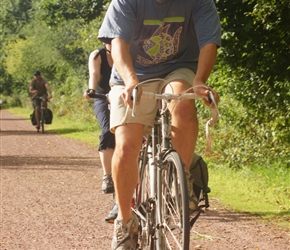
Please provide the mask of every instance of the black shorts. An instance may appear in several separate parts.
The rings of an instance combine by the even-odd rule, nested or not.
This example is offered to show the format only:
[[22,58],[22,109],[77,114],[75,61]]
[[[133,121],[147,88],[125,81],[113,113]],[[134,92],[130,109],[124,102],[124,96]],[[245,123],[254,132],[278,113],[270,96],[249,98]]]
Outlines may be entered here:
[[101,134],[99,137],[99,145],[98,149],[99,151],[104,150],[109,148],[114,150],[115,146],[115,138],[114,134],[110,132],[110,111],[109,109],[107,100],[95,98],[94,101],[94,112],[97,119],[99,123],[101,130]]
[[41,102],[42,100],[38,98],[41,97],[47,99],[48,95],[46,94],[42,94],[44,95],[34,98],[32,98],[33,102],[33,107],[39,106],[40,107],[41,106]]

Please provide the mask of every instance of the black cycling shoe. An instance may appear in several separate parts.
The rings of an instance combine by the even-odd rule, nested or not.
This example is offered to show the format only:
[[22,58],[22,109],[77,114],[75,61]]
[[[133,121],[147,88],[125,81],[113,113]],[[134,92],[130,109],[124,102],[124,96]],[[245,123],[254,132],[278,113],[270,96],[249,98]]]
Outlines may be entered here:
[[114,223],[114,221],[117,217],[118,213],[118,205],[115,203],[112,208],[111,210],[105,219],[106,222],[110,223]]

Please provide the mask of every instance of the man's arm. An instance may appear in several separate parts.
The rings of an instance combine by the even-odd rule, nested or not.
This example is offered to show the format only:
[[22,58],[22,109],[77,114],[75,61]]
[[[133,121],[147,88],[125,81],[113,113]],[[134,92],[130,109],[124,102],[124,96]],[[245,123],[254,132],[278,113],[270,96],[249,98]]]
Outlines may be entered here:
[[37,95],[38,91],[34,89],[33,83],[31,83],[29,87],[29,93],[31,93],[33,95]]
[[[197,71],[194,80],[193,86],[206,86],[206,83],[214,67],[216,61],[217,53],[217,45],[213,43],[210,43],[206,45],[200,50],[200,52]],[[196,87],[194,90],[197,94],[206,95],[208,94],[208,90],[205,89],[207,88],[200,88]],[[213,91],[213,93],[217,102],[220,100],[216,91]],[[208,105],[210,104],[206,102],[204,102]]]
[[50,87],[47,81],[46,80],[45,86],[47,91],[49,95],[48,96],[49,99],[52,98],[52,92]]
[[[130,52],[130,45],[124,40],[120,38],[114,38],[111,43],[112,47],[112,55],[115,67],[123,80],[126,86],[123,94],[124,103],[132,107],[131,92],[132,94],[133,89],[139,82],[133,66],[132,58]],[[141,86],[139,89],[139,95],[141,95]]]
[[210,43],[206,45],[200,50],[199,60],[198,61],[198,66],[196,74],[194,81],[194,85],[201,84],[205,84],[209,77],[215,64],[217,55],[217,45],[213,43]]

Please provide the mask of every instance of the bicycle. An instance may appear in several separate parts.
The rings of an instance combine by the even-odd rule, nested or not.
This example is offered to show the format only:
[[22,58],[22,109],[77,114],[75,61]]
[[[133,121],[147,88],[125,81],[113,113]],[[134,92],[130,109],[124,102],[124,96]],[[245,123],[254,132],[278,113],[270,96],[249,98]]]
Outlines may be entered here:
[[[198,96],[193,93],[187,93],[176,95],[166,93],[164,94],[158,94],[143,92],[141,98],[147,98],[156,99],[162,102],[160,108],[158,108],[151,134],[144,138],[139,155],[138,165],[139,171],[139,181],[134,193],[132,204],[132,210],[138,215],[140,222],[138,241],[138,249],[164,250],[169,249],[189,249],[189,237],[191,228],[201,212],[203,207],[208,207],[207,193],[200,196],[200,200],[205,199],[205,205],[200,205],[196,214],[190,221],[187,184],[183,165],[179,156],[172,146],[170,135],[170,114],[167,105],[171,100],[176,100],[206,98],[203,96]],[[210,98],[214,104],[213,116],[206,126],[213,126],[217,121],[219,116],[219,112],[212,93],[210,91]],[[108,95],[95,93],[88,95],[92,98],[104,98],[108,100]],[[137,93],[135,88],[133,96],[133,109],[132,114],[134,116],[137,97]]]
[[[175,95],[166,93],[162,94],[156,94],[147,92],[143,92],[141,98],[157,99],[161,104],[158,109],[151,135],[150,133],[144,140],[140,151],[138,163],[139,171],[139,181],[134,194],[134,208],[131,209],[140,217],[140,227],[138,241],[139,249],[155,249],[159,250],[172,249],[181,249],[185,250],[189,249],[189,242],[190,230],[196,220],[200,214],[204,205],[199,206],[196,214],[190,221],[188,191],[184,168],[183,164],[178,154],[174,149],[171,142],[170,134],[171,130],[170,123],[170,113],[167,107],[171,100],[198,99],[207,98],[203,96],[198,96],[194,93],[187,93]],[[220,116],[212,91],[209,97],[214,104],[214,108],[212,112],[212,117],[206,127],[214,125]],[[133,110],[132,115],[134,115],[137,96],[136,88],[133,92]]]
[[[40,123],[38,127],[37,125],[37,131],[39,134],[40,128],[42,133],[46,132],[45,131],[44,127],[45,121],[45,116],[46,116],[45,112],[45,108],[42,101],[43,97],[41,97],[35,96],[37,97],[32,97],[32,99],[39,99],[40,101],[39,118],[39,123]],[[35,111],[35,105],[33,105],[34,109]],[[48,99],[47,100],[48,102]]]

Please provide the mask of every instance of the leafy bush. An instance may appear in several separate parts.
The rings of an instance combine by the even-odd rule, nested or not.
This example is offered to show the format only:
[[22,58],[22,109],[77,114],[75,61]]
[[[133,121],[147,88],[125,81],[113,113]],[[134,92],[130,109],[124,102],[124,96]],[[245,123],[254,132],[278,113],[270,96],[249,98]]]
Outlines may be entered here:
[[23,104],[23,98],[21,96],[17,95],[13,95],[11,96],[5,97],[4,102],[5,106],[12,107],[21,107],[25,106]]
[[[246,98],[251,95],[241,86],[247,84],[235,75],[235,72],[227,70],[217,67],[210,80],[212,86],[217,89],[221,97],[219,105],[220,111],[222,115],[218,125],[211,129],[213,139],[212,152],[212,156],[218,162],[223,163],[230,167],[237,168],[245,168],[254,164],[269,165],[275,159],[281,168],[286,168],[289,161],[290,150],[289,129],[289,122],[290,110],[289,97],[285,99],[283,108],[279,108],[279,106],[273,105],[274,101],[272,102],[265,101],[265,96],[256,96],[256,102],[252,103]],[[205,132],[202,128],[209,116],[208,110],[198,105],[200,124],[200,137],[198,141],[197,150],[205,155]]]

